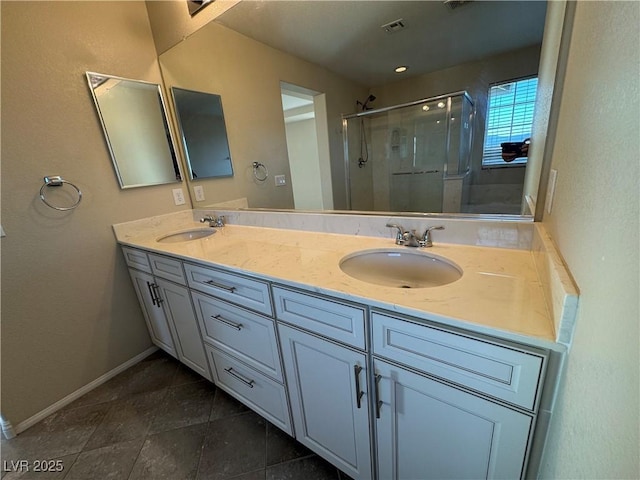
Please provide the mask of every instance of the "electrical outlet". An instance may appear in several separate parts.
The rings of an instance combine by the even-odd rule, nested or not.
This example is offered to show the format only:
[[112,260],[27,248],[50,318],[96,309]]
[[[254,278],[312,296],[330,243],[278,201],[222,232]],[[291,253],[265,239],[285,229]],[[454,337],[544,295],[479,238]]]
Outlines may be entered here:
[[172,190],[175,205],[182,205],[186,203],[185,200],[183,191],[181,188],[177,188]]
[[286,184],[286,180],[285,175],[276,175],[274,176],[275,180],[275,185],[278,186],[285,186]]
[[545,202],[546,210],[549,215],[551,212],[553,200],[555,192],[556,183],[557,177],[557,170],[551,168],[548,181],[546,197]]
[[194,186],[194,190],[195,200],[198,201],[204,201],[205,199],[204,191],[202,186]]

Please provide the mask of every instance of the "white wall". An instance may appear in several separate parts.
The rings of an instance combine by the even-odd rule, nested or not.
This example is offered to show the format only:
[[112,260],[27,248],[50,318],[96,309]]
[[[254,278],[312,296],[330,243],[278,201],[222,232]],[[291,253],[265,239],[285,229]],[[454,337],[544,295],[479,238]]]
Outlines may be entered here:
[[[171,190],[179,184],[120,190],[85,76],[85,70],[160,83],[161,77],[144,2],[1,2],[2,81],[2,225],[8,235],[2,239],[2,414],[16,425],[151,346],[142,314],[110,225],[188,207],[174,207]],[[45,175],[61,175],[83,190],[83,200],[76,210],[60,213],[45,206],[37,196]]]
[[323,210],[323,202],[320,181],[320,166],[317,146],[316,123],[315,119],[309,119],[286,124],[286,138],[289,163],[295,208],[303,210]]
[[558,170],[558,180],[552,213],[544,216],[544,221],[575,279],[581,294],[574,343],[568,359],[568,364],[541,471],[543,478],[617,478],[640,478],[639,452],[640,410],[639,306],[640,276],[639,200],[640,192],[640,53],[640,3],[632,2],[578,2],[569,53],[566,77],[561,102],[552,168]]

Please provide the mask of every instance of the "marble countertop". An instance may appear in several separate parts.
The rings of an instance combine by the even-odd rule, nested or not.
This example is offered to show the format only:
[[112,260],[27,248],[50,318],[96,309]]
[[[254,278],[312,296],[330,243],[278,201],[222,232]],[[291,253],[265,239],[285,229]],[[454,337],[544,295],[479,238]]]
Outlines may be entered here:
[[156,241],[161,235],[187,228],[202,228],[202,224],[194,222],[180,228],[157,225],[144,229],[115,230],[118,241],[122,244],[217,267],[230,268],[249,275],[257,275],[272,281],[409,315],[416,315],[443,324],[545,348],[558,348],[554,323],[547,305],[531,251],[439,243],[435,242],[433,247],[417,250],[425,253],[442,257],[457,264],[464,272],[460,280],[438,287],[408,289],[381,286],[361,281],[347,275],[339,267],[340,260],[346,255],[365,249],[394,248],[404,251],[410,247],[396,246],[392,238],[385,238],[232,225],[217,229],[216,233],[206,238],[177,243],[160,243]]

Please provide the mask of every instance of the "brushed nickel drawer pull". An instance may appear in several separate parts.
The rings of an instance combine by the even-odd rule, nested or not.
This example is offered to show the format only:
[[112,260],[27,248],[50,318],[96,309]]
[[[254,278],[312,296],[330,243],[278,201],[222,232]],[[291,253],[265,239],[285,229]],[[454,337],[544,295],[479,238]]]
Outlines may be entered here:
[[217,315],[212,316],[212,318],[217,320],[226,325],[239,331],[242,329],[243,325],[241,324],[232,322],[224,318],[219,314]]
[[247,380],[238,374],[234,372],[232,367],[228,367],[230,368],[224,369],[225,372],[239,380],[251,388],[254,388],[254,380]]
[[231,292],[229,293],[233,293],[236,289],[236,287],[231,287],[214,282],[216,281],[210,280],[206,280],[208,281],[203,282],[211,286],[225,290]]
[[354,367],[355,378],[356,398],[357,408],[360,409],[361,407],[361,399],[364,394],[360,387],[360,380],[359,375],[363,369],[363,368],[356,364]]

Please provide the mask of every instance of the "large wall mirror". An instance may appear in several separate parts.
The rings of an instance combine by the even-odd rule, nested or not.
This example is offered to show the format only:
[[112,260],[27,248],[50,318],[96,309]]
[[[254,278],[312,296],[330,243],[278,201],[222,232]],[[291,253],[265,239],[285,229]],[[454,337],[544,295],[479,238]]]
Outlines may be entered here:
[[233,175],[233,171],[221,98],[219,95],[209,93],[193,91],[172,86],[171,91],[182,142],[183,150],[189,174],[190,180],[220,177],[228,177]]
[[180,182],[181,174],[165,112],[165,107],[159,84],[151,83],[87,71],[86,75],[121,189]]
[[[358,190],[376,198],[376,161],[394,151],[396,136],[408,145],[418,145],[417,151],[437,151],[428,147],[430,139],[419,145],[420,123],[384,127],[381,137],[372,137],[379,125],[370,122],[365,133],[356,135],[357,155],[346,159],[342,118],[369,109],[382,110],[418,100],[464,91],[472,98],[474,113],[470,167],[457,188],[461,214],[533,214],[544,161],[546,132],[555,80],[566,2],[519,1],[455,2],[421,1],[324,1],[304,2],[286,1],[272,2],[242,1],[161,55],[160,63],[165,83],[195,90],[214,91],[223,96],[236,177],[226,186],[198,180],[205,190],[207,202],[192,201],[195,208],[245,197],[249,207],[284,209],[296,208],[290,182],[291,170],[288,162],[287,133],[281,91],[282,81],[323,95],[323,114],[327,120],[326,134],[317,133],[319,148],[327,153],[327,169],[331,171],[333,206],[336,210],[349,209],[349,197],[359,194],[346,188],[348,177],[359,177]],[[534,130],[527,163],[486,166],[482,162],[489,92],[492,84],[537,76],[539,97],[543,99],[533,118]],[[287,180],[276,186],[272,177],[258,185],[247,172],[254,161],[265,164],[272,175]],[[401,76],[392,70],[401,64],[410,67]],[[363,151],[370,160],[365,166],[359,163]],[[435,213],[427,205],[419,213]],[[533,200],[527,212],[527,195]]]

